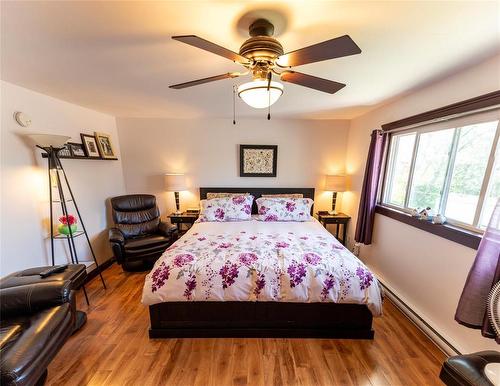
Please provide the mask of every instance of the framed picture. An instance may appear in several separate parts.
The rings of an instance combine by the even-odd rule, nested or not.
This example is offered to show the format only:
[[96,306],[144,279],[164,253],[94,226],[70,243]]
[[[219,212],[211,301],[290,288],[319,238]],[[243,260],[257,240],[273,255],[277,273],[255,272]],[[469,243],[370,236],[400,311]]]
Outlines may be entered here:
[[113,147],[112,144],[110,136],[107,134],[95,132],[95,139],[96,137],[98,147],[102,157],[112,159],[116,158],[116,155]]
[[86,155],[90,158],[101,158],[101,153],[100,155],[99,150],[96,139],[93,135],[85,134],[81,133],[80,135],[82,140],[83,147]]
[[68,145],[71,151],[71,155],[76,158],[86,158],[86,155],[84,149],[83,144],[79,143],[76,143],[68,142]]
[[68,158],[72,157],[72,156],[69,144],[67,142],[62,149],[57,153],[58,157],[63,158]]
[[276,177],[277,173],[277,153],[278,149],[277,145],[240,145],[240,177]]

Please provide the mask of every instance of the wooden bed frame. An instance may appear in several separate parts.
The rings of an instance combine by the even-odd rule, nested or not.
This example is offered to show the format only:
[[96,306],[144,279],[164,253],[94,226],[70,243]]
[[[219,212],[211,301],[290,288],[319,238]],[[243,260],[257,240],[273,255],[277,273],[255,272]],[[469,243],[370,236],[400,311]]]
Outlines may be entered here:
[[[281,337],[373,339],[372,316],[366,305],[325,303],[247,302],[218,302],[212,301],[196,302],[166,302],[149,306],[151,325],[149,332],[150,338],[213,337]],[[262,194],[300,193],[306,198],[314,198],[314,188],[200,188],[200,199],[205,199],[208,192],[251,193],[257,200]],[[255,201],[251,213],[258,213]]]

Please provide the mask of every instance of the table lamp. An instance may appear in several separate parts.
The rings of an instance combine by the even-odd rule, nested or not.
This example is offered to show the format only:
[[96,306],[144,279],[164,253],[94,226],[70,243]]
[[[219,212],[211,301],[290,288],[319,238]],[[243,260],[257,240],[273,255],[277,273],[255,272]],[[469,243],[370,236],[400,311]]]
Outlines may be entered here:
[[179,196],[179,192],[182,191],[187,190],[186,185],[185,175],[176,173],[167,173],[164,177],[165,187],[166,191],[174,192],[176,205],[176,210],[175,214],[181,214],[180,207]]
[[337,192],[342,192],[346,191],[346,175],[327,175],[325,179],[325,186],[324,190],[333,192],[332,195],[332,210],[328,213],[332,215],[338,214],[335,209],[336,206]]

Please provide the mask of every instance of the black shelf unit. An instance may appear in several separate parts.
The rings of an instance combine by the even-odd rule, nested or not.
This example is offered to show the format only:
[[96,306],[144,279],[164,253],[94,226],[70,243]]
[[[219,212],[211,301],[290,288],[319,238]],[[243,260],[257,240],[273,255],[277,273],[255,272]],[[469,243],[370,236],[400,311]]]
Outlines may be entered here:
[[[69,159],[88,160],[100,160],[109,161],[118,160],[118,158],[112,158],[92,157],[85,157],[65,156],[58,156],[59,159]],[[42,153],[42,157],[44,158],[48,158],[49,157],[47,153]]]
[[[104,289],[106,289],[106,285],[97,260],[78,206],[64,169],[58,155],[58,151],[62,149],[50,147],[45,148],[38,146],[46,152],[42,156],[48,159],[48,173],[49,191],[50,213],[50,229],[51,251],[51,257],[52,265],[55,266],[54,245],[54,240],[67,240],[72,264],[80,264],[78,257],[74,238],[84,235],[91,253],[93,261],[99,274]],[[76,212],[76,216],[82,229],[80,230],[71,231],[71,227],[69,227],[69,234],[54,233],[54,204],[60,204],[60,208],[63,215],[67,218],[69,214],[68,207],[68,203],[72,204]],[[69,193],[69,197],[65,197],[63,185],[65,185]],[[89,302],[85,287],[86,286],[82,286],[87,303]],[[88,159],[93,158],[75,157],[60,157],[63,158]],[[54,186],[57,192],[55,196],[52,191]],[[55,174],[50,172],[55,170]]]

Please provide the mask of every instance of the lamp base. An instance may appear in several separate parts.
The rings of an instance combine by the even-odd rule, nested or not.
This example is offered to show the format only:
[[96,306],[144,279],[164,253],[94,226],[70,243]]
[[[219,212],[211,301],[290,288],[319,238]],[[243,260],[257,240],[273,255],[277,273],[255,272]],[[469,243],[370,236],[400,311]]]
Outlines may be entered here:
[[337,192],[333,192],[332,195],[332,209],[328,212],[330,216],[331,215],[336,215],[337,213],[336,209],[335,211],[336,204]]
[[174,213],[177,215],[179,215],[183,213],[180,211],[180,207],[179,192],[174,192],[176,207],[176,211]]

